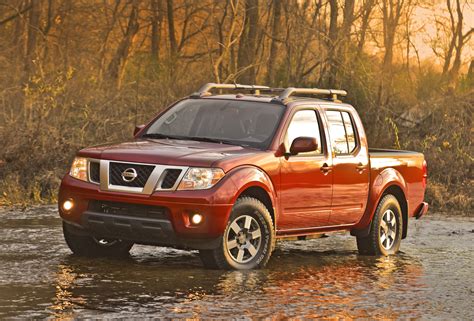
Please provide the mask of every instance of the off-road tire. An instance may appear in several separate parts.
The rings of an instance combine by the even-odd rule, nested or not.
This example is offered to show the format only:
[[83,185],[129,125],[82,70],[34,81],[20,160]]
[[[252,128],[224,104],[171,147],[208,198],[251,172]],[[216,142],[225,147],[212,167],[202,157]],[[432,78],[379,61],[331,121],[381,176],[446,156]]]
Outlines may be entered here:
[[74,233],[72,228],[67,223],[63,222],[63,232],[66,243],[72,252],[76,255],[90,257],[125,257],[129,255],[129,252],[133,245],[131,242],[119,240],[111,240],[109,244],[103,245],[99,243],[99,239],[89,235],[85,235]]
[[[399,250],[402,237],[403,225],[402,211],[398,201],[395,196],[388,194],[381,199],[378,205],[371,223],[371,227],[369,235],[364,237],[357,236],[357,244],[358,250],[361,255],[378,255],[387,256],[396,254]],[[381,226],[384,215],[388,210],[395,215],[396,225],[395,236],[392,244],[387,250],[381,242],[382,237]]]
[[[263,268],[268,262],[275,245],[275,234],[273,222],[268,208],[261,202],[255,198],[247,197],[241,197],[236,202],[233,207],[224,233],[221,241],[216,249],[208,250],[200,250],[199,255],[205,267],[213,269],[228,269],[243,270]],[[260,245],[254,257],[244,263],[240,263],[233,258],[231,252],[228,248],[226,238],[231,228],[231,224],[242,216],[246,217],[251,216],[253,224],[258,223],[261,233]],[[251,256],[250,251],[246,254]]]

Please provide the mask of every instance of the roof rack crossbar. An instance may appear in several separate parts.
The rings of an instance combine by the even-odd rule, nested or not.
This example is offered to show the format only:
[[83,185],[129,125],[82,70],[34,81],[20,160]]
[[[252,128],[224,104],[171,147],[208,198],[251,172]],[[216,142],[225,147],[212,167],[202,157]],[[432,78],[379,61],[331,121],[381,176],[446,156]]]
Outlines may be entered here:
[[283,92],[279,95],[278,99],[282,101],[288,99],[290,96],[298,94],[317,95],[323,95],[327,96],[332,100],[337,101],[337,96],[346,96],[347,92],[344,90],[330,89],[308,88],[298,88],[290,87],[283,90]]
[[211,90],[216,89],[220,89],[241,90],[247,90],[252,91],[258,93],[258,91],[271,91],[271,88],[267,86],[254,85],[232,84],[209,83],[207,83],[200,88],[198,92],[194,93],[193,96],[201,96],[210,94]]
[[273,99],[275,100],[283,102],[293,95],[303,94],[304,95],[322,95],[328,98],[333,101],[338,101],[338,96],[346,96],[347,92],[344,90],[331,89],[309,88],[297,88],[293,87],[285,88],[272,88],[267,86],[255,85],[233,84],[207,83],[201,87],[198,91],[192,94],[191,97],[195,97],[197,98],[213,94],[210,92],[215,89],[242,90],[246,90],[250,91],[254,94],[259,95],[261,91],[266,92],[280,93],[278,97]]

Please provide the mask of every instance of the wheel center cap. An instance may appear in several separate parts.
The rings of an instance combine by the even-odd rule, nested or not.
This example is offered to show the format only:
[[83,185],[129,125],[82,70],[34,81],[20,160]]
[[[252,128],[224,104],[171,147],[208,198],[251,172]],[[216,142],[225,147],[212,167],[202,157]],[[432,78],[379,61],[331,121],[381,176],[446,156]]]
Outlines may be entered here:
[[237,238],[237,242],[242,245],[243,244],[245,244],[247,240],[247,237],[245,232],[242,231],[238,233]]

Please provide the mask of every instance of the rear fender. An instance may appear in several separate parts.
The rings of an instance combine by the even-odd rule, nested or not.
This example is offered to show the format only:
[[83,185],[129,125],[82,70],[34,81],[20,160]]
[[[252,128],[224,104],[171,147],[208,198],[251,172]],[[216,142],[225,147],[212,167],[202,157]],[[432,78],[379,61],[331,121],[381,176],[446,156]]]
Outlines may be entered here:
[[400,172],[393,168],[387,168],[380,172],[372,182],[371,186],[366,210],[360,221],[356,224],[351,232],[352,235],[365,236],[370,233],[371,223],[378,205],[386,190],[392,186],[397,186],[402,190],[404,195],[407,195],[407,185],[403,177]]

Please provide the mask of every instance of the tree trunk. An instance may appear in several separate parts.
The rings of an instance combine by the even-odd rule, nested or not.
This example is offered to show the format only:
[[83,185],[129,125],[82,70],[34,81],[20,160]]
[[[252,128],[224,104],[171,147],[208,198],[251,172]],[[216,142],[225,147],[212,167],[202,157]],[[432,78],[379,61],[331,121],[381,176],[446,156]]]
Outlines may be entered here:
[[345,3],[343,13],[343,21],[341,29],[341,37],[342,42],[340,48],[338,56],[338,67],[336,71],[336,79],[338,74],[345,75],[347,70],[349,70],[348,61],[349,63],[349,56],[351,41],[351,30],[354,20],[354,14],[355,0],[346,0]]
[[177,43],[175,33],[174,13],[173,10],[173,0],[167,0],[167,9],[168,27],[169,35],[170,49],[170,53],[171,57],[175,57],[177,53]]
[[242,72],[240,78],[241,81],[245,83],[254,84],[256,80],[255,67],[256,45],[258,25],[259,13],[258,0],[245,0],[245,8],[244,31],[240,43],[238,59],[238,67]]
[[[395,40],[396,32],[399,26],[401,17],[405,6],[405,1],[403,0],[398,1],[386,0],[382,0],[382,14],[383,36],[384,49],[385,49],[382,66],[382,73],[379,84],[377,99],[377,105],[380,106],[387,104],[387,100],[385,96],[389,96],[385,91],[391,88],[392,75],[393,51]],[[410,4],[411,0],[408,0]]]
[[132,6],[128,21],[127,27],[124,35],[118,46],[116,51],[112,59],[109,64],[107,73],[110,79],[114,80],[117,86],[120,87],[121,78],[122,70],[128,57],[131,45],[135,36],[139,30],[138,15],[138,0],[132,0]]
[[464,45],[463,28],[463,14],[461,5],[460,0],[456,0],[457,22],[455,33],[452,37],[456,39],[455,41],[456,45],[455,46],[455,56],[451,70],[449,74],[449,79],[451,83],[455,83],[457,80],[461,66],[462,61],[462,50]]
[[31,75],[34,71],[34,60],[36,55],[37,43],[37,35],[39,30],[39,26],[41,10],[41,0],[31,0],[31,8],[29,12],[28,23],[26,47],[24,66],[24,75],[23,82],[25,83],[29,81]]
[[270,51],[269,58],[267,66],[267,78],[266,83],[269,85],[273,84],[274,80],[274,72],[276,64],[276,60],[278,51],[278,44],[281,31],[281,0],[273,0],[273,12],[272,33],[271,46]]
[[329,69],[328,86],[332,87],[335,85],[337,69],[337,48],[338,34],[337,30],[338,10],[338,5],[337,0],[329,0],[330,10],[329,35],[328,33],[328,59]]
[[357,53],[359,57],[360,57],[363,52],[364,47],[368,28],[369,26],[371,13],[372,13],[375,2],[375,0],[367,0],[364,4],[363,6],[361,18],[362,19],[359,34],[360,36],[358,44]]
[[152,17],[151,28],[151,56],[155,59],[159,60],[159,54],[160,34],[163,17],[162,12],[162,2],[159,0],[151,0]]

